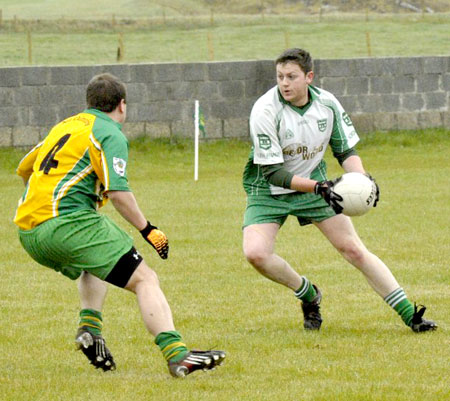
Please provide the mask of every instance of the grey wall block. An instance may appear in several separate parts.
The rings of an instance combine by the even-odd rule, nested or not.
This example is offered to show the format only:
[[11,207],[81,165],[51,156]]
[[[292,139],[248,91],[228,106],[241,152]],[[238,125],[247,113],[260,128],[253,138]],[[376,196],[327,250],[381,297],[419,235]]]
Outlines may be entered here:
[[14,127],[12,133],[13,142],[13,146],[26,146],[31,147],[37,144],[40,140],[40,127],[27,126],[29,127]]
[[22,84],[25,86],[40,86],[49,84],[50,74],[50,67],[25,67],[22,72]]
[[12,140],[12,128],[10,127],[0,127],[0,147],[9,147],[13,145]]
[[23,72],[23,68],[17,67],[9,67],[7,68],[1,68],[0,71],[0,87],[17,87],[21,85]]
[[[62,119],[81,111],[86,107],[85,100],[86,85],[93,76],[103,72],[111,72],[127,84],[127,121],[123,130],[129,129],[129,138],[145,135],[152,137],[189,136],[193,126],[194,101],[198,99],[205,116],[209,138],[235,137],[248,139],[248,120],[251,109],[256,99],[277,84],[274,60],[256,60],[251,61],[188,63],[113,64],[109,65],[0,68],[0,146],[23,146],[46,135],[49,128]],[[358,131],[425,128],[429,126],[449,128],[450,82],[450,57],[445,56],[429,57],[401,57],[328,60],[322,59],[314,61],[316,75],[313,84],[333,93],[351,116]]]

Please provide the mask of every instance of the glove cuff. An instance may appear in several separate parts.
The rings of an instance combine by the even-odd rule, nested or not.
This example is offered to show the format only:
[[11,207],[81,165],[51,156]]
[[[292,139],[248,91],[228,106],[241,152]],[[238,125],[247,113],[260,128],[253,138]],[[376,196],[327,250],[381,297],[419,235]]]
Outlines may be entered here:
[[145,239],[151,231],[158,227],[153,226],[148,220],[145,228],[141,230],[140,231],[141,234]]
[[320,195],[320,188],[323,183],[323,181],[317,181],[314,187],[314,194],[319,195]]

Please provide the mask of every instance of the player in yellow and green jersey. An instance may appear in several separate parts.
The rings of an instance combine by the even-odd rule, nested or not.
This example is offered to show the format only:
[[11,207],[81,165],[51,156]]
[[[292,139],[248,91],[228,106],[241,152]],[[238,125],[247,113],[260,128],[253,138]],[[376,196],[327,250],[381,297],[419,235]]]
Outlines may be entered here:
[[437,326],[434,321],[423,319],[425,307],[419,309],[410,302],[388,267],[365,247],[355,230],[350,218],[342,214],[333,187],[337,180],[327,180],[326,165],[323,158],[328,145],[345,172],[365,172],[362,162],[354,148],[359,138],[351,121],[340,103],[330,92],[312,85],[314,75],[310,53],[301,49],[288,49],[276,61],[277,85],[260,97],[253,106],[250,117],[250,130],[253,147],[244,172],[243,182],[247,197],[247,206],[244,217],[243,241],[246,258],[262,275],[293,290],[296,297],[300,299],[304,318],[304,328],[308,330],[319,330],[322,323],[320,305],[322,296],[319,288],[291,267],[289,263],[274,252],[276,236],[289,215],[295,216],[300,225],[314,224],[346,260],[361,271],[374,291],[384,299],[400,316],[407,326],[416,332],[435,330]]
[[119,79],[110,74],[102,74],[92,78],[88,85],[86,93],[88,109],[65,120],[53,127],[45,139],[31,150],[20,162],[17,172],[24,180],[26,188],[18,206],[14,220],[19,228],[19,236],[22,246],[35,261],[56,271],[74,280],[79,278],[78,285],[81,304],[79,325],[75,340],[77,346],[95,367],[106,371],[115,369],[116,365],[102,335],[102,309],[107,290],[107,283],[132,291],[136,294],[146,328],[153,336],[168,363],[170,373],[176,377],[182,377],[200,369],[207,370],[221,364],[225,357],[224,351],[190,351],[183,342],[180,334],[175,329],[169,305],[160,287],[156,273],[150,269],[134,246],[132,238],[106,216],[97,212],[109,199],[117,211],[138,230],[163,259],[167,259],[169,249],[168,240],[164,233],[150,223],[142,213],[128,184],[127,172],[128,158],[128,142],[121,130],[127,111],[125,86]]

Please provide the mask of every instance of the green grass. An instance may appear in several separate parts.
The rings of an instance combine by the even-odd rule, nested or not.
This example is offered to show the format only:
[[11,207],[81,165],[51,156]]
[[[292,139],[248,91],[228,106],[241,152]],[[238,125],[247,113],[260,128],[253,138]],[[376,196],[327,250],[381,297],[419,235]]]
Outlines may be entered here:
[[[211,27],[209,16],[199,15],[167,19],[165,24],[161,18],[154,20],[119,20],[114,27],[108,22],[64,19],[36,22],[31,25],[21,20],[16,27],[9,19],[0,30],[0,66],[14,66],[29,65],[27,29],[31,30],[32,65],[69,65],[116,64],[119,32],[123,32],[124,54],[123,63],[220,61],[262,59],[274,59],[287,47],[302,47],[308,49],[315,58],[343,58],[368,57],[369,51],[365,33],[370,32],[370,54],[374,57],[449,55],[450,51],[450,42],[448,34],[450,27],[448,14],[428,15],[424,18],[414,16],[373,16],[366,22],[364,15],[341,16],[328,16],[319,21],[319,17],[314,15],[295,15],[271,16],[216,16]],[[208,35],[212,38],[208,45]]]
[[[138,140],[131,143],[130,182],[145,214],[169,236],[171,243],[170,259],[164,261],[108,206],[103,210],[136,238],[136,245],[147,261],[157,272],[172,308],[177,327],[191,347],[216,347],[229,352],[225,366],[206,374],[199,372],[179,382],[170,378],[161,355],[144,328],[133,295],[111,286],[104,310],[105,324],[104,333],[117,361],[118,371],[106,374],[94,370],[72,345],[77,323],[78,306],[76,284],[33,262],[21,248],[11,219],[23,188],[13,169],[26,150],[0,148],[0,182],[5,210],[0,219],[0,228],[3,234],[0,249],[2,326],[0,340],[0,391],[4,400],[268,400],[275,401],[298,400],[448,400],[450,307],[449,234],[449,175],[450,131],[429,130],[424,132],[378,133],[364,136],[359,151],[367,168],[381,186],[381,200],[378,207],[365,216],[353,219],[358,231],[368,247],[388,264],[410,297],[428,306],[427,316],[438,321],[439,331],[422,335],[413,334],[370,288],[361,275],[345,263],[314,227],[299,228],[294,219],[289,219],[278,237],[277,251],[323,289],[323,329],[318,333],[307,333],[302,329],[299,306],[291,292],[258,275],[244,259],[241,249],[241,226],[246,197],[241,187],[241,175],[249,150],[249,143],[234,141],[201,143],[199,182],[193,182],[193,145],[189,142]],[[331,177],[340,173],[336,163],[328,156]]]
[[[324,5],[322,12],[326,14],[333,10],[326,7],[326,5],[338,6],[338,12],[383,13],[395,13],[399,15],[405,14],[405,9],[399,7],[391,0],[372,0],[365,2],[357,0],[307,0],[288,1],[284,0],[165,0],[114,0],[96,0],[95,5],[89,0],[79,0],[75,2],[71,0],[2,0],[0,6],[3,12],[3,17],[10,19],[14,17],[29,19],[51,19],[72,16],[78,19],[87,20],[116,17],[128,18],[179,17],[205,15],[209,16],[212,9],[215,14],[253,14],[276,15],[293,13],[319,13],[320,6]],[[434,12],[441,12],[450,11],[448,0],[435,0],[423,3],[419,0],[409,0],[417,6],[431,6]],[[420,12],[416,15],[421,16]]]

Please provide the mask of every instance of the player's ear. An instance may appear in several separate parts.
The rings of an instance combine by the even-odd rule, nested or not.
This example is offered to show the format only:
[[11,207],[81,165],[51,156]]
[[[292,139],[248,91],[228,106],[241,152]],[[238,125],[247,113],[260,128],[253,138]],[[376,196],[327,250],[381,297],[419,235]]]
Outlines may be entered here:
[[313,80],[314,76],[314,72],[313,71],[309,71],[306,75],[306,80],[308,84],[311,84]]
[[118,106],[119,108],[119,110],[122,114],[126,109],[126,103],[125,99],[121,99],[121,100]]

